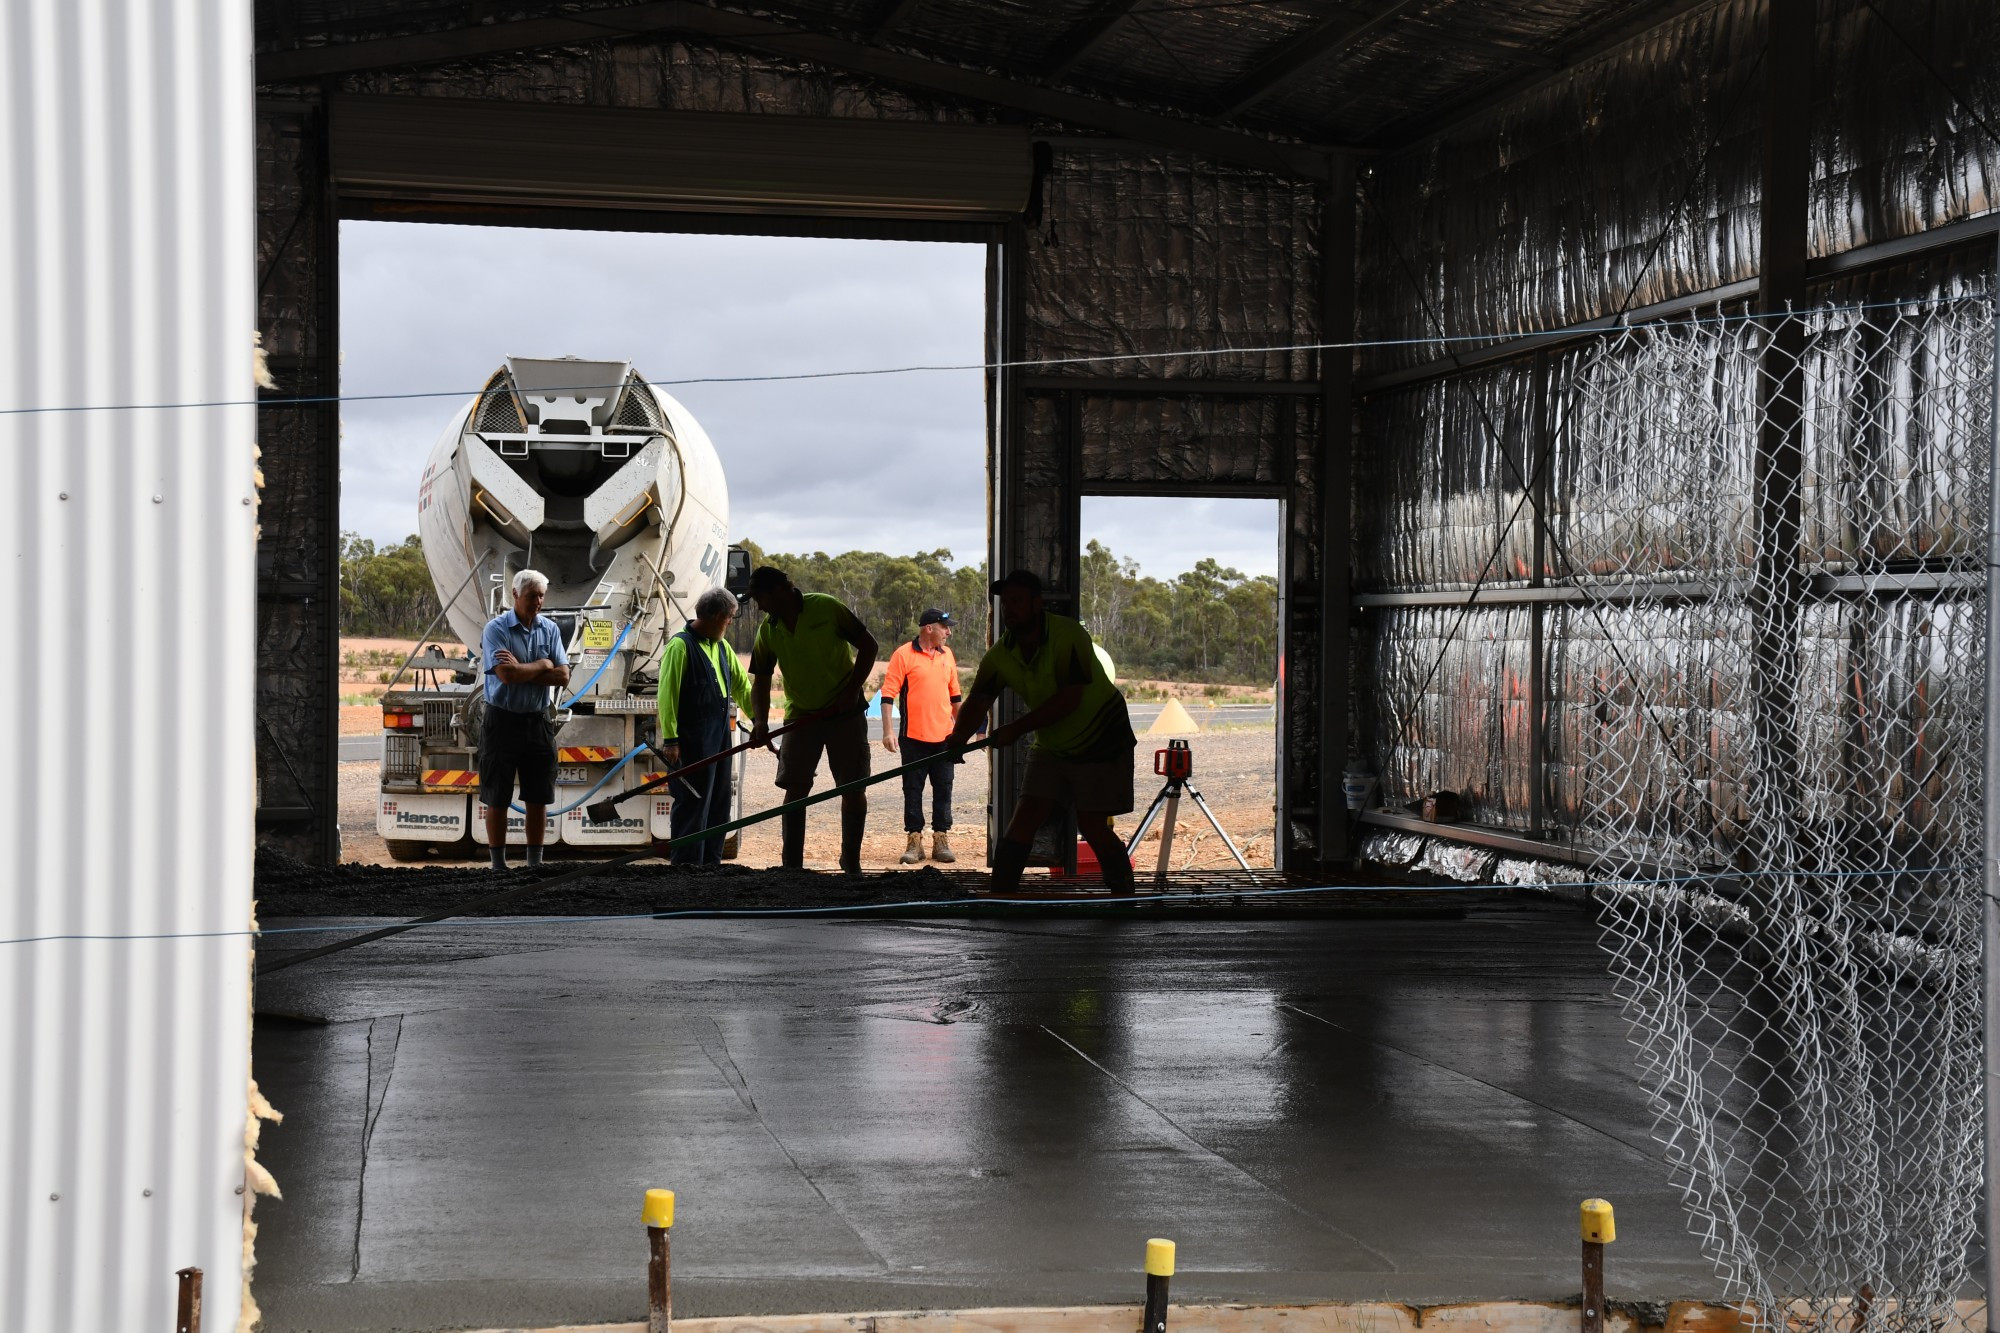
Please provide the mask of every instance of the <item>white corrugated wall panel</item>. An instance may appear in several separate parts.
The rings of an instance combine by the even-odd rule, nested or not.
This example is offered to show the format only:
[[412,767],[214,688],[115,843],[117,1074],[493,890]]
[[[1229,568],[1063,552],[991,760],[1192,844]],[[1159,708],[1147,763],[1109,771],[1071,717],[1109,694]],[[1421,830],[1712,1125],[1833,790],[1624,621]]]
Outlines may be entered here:
[[[0,855],[7,863],[0,937],[179,934],[197,938],[0,944],[0,1154],[0,1329],[52,1333],[171,1329],[178,1267],[204,1268],[209,1333],[235,1327],[240,1293],[250,946],[254,652],[254,256],[253,71],[250,0],[6,0],[0,14],[0,417],[0,533],[10,638],[0,655],[0,697],[8,701],[0,766]],[[21,413],[15,408],[223,402],[226,406]]]

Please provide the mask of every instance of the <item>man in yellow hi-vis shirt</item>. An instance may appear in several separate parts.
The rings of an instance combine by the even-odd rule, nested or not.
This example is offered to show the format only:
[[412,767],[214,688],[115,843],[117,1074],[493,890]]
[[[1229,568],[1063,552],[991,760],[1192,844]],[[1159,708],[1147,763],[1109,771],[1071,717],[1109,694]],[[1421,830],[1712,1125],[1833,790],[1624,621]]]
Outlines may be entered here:
[[[671,771],[728,749],[728,706],[732,701],[747,713],[751,702],[749,682],[733,649],[722,640],[739,607],[736,598],[724,588],[712,588],[695,601],[695,619],[667,641],[660,660],[657,702],[659,731],[653,746]],[[670,784],[670,836],[675,839],[727,822],[729,785],[728,765],[719,762]],[[670,856],[675,865],[719,863],[723,838],[719,835],[673,848]]]
[[[774,672],[783,672],[789,728],[779,755],[777,782],[789,804],[810,795],[823,752],[836,785],[856,782],[870,775],[863,689],[877,657],[878,644],[848,607],[829,595],[800,592],[781,569],[764,565],[752,572],[748,593],[766,615],[754,639],[751,656],[753,741],[763,744],[769,737],[768,713]],[[857,789],[841,797],[841,870],[858,876],[867,809],[866,793]],[[782,865],[790,870],[803,867],[806,811],[795,809],[781,816]]]

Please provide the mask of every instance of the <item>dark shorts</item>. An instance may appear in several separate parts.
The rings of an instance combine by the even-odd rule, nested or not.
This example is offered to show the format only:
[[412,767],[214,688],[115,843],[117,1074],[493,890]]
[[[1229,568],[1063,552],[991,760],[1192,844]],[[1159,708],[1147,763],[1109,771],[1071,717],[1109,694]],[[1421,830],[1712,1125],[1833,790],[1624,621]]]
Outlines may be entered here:
[[775,785],[787,790],[809,787],[815,779],[823,752],[835,785],[863,779],[871,774],[871,759],[866,717],[858,712],[805,725],[778,738],[780,749]]
[[480,800],[490,807],[505,806],[512,802],[517,782],[522,805],[547,805],[553,803],[557,763],[554,726],[545,713],[512,712],[488,705],[481,721],[478,754]]

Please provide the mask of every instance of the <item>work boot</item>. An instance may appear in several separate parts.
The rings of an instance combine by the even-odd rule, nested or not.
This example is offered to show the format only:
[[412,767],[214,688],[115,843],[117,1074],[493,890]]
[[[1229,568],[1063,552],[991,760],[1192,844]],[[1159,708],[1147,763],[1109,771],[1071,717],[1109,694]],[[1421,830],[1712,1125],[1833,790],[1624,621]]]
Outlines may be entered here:
[[947,835],[943,832],[938,832],[933,835],[932,842],[931,859],[935,862],[946,864],[954,863],[956,858],[949,844]]
[[907,845],[899,860],[900,864],[913,865],[918,863],[923,859],[922,840],[922,832],[908,832],[907,837]]

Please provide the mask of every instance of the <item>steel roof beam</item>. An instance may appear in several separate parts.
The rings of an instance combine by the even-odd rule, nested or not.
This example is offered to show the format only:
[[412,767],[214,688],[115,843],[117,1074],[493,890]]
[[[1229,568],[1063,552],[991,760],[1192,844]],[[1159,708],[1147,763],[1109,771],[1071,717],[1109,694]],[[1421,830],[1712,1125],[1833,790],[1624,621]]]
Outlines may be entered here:
[[1091,18],[1077,25],[1064,35],[1044,63],[1040,76],[1049,80],[1060,79],[1090,55],[1118,28],[1140,0],[1113,0]]
[[1271,57],[1218,95],[1218,120],[1230,119],[1262,101],[1310,69],[1343,54],[1370,37],[1381,32],[1419,5],[1423,0],[1394,0],[1373,15],[1361,19],[1348,14],[1324,21],[1284,45]]
[[257,80],[262,85],[293,83],[366,70],[450,61],[504,52],[676,31],[1113,133],[1125,138],[1302,179],[1326,180],[1331,147],[1283,143],[1087,96],[1054,90],[991,73],[891,51],[823,33],[803,31],[688,0],[655,1],[555,17],[266,53],[257,58]]

